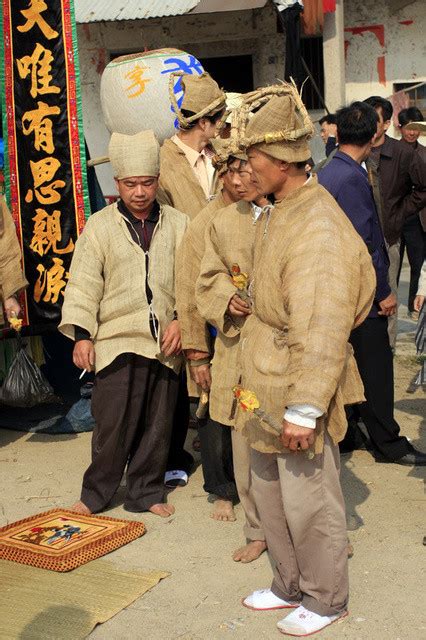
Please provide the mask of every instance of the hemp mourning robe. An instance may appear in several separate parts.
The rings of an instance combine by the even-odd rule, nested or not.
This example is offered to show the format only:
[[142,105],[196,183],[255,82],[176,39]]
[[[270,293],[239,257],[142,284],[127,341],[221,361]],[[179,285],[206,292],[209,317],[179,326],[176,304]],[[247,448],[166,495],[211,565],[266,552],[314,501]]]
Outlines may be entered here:
[[[76,245],[65,294],[59,330],[71,339],[75,338],[75,325],[88,331],[95,345],[97,373],[110,364],[122,353],[132,353],[151,359],[156,359],[178,373],[181,366],[181,356],[166,358],[161,352],[160,346],[164,330],[174,318],[175,304],[174,284],[175,276],[174,254],[183,237],[187,224],[187,216],[166,205],[160,207],[160,216],[154,232],[148,254],[144,253],[131,236],[126,221],[115,203],[90,216]],[[158,337],[154,340],[150,328],[150,321],[154,316],[158,324]],[[148,302],[147,285],[152,293],[152,302]]]
[[235,423],[232,415],[234,402],[232,388],[239,380],[238,356],[240,332],[245,320],[232,321],[227,314],[227,309],[232,296],[239,291],[231,280],[231,268],[237,263],[241,271],[250,277],[252,272],[253,256],[253,247],[256,224],[253,217],[253,209],[250,203],[240,201],[221,210],[214,218],[206,231],[204,256],[201,263],[199,276],[196,286],[196,301],[199,311],[207,321],[218,329],[212,364],[212,385],[210,391],[210,415],[212,419],[222,424],[231,426]]
[[[163,204],[167,204],[183,212],[192,219],[196,216],[205,208],[209,201],[194,173],[185,155],[184,151],[175,144],[171,139],[166,139],[160,150],[160,175],[159,182],[158,201]],[[212,196],[218,192],[219,188],[219,183],[217,174],[216,172],[212,187]]]
[[[365,244],[329,193],[312,178],[308,182],[279,201],[269,215],[265,215],[257,226],[254,251],[253,312],[243,327],[240,342],[241,348],[242,386],[255,392],[263,409],[281,424],[286,407],[303,404],[315,406],[326,416],[317,420],[315,450],[319,452],[323,449],[325,427],[334,444],[343,439],[347,427],[344,405],[364,401],[363,387],[348,339],[351,331],[367,317],[374,297],[376,282],[375,273]],[[244,413],[239,409],[237,415],[237,428],[241,429],[253,448],[263,453],[283,453],[287,451],[279,438],[253,415]]]
[[3,197],[0,195],[0,294],[1,298],[0,303],[0,324],[4,324],[3,309],[2,303],[8,298],[26,287],[28,283],[22,271],[21,262],[21,251],[18,239],[16,233],[16,228],[11,214]]

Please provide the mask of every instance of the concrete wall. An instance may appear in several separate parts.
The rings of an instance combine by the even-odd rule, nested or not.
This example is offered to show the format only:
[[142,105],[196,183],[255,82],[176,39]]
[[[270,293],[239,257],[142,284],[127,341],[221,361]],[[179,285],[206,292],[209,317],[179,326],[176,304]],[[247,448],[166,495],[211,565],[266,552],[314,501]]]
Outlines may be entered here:
[[[197,15],[148,20],[89,24],[78,26],[78,31],[84,126],[85,133],[92,158],[106,155],[109,134],[104,125],[99,96],[101,74],[110,57],[110,52],[130,52],[167,47],[178,47],[202,58],[238,55],[253,55],[254,86],[260,86],[272,83],[278,78],[283,77],[285,48],[284,35],[277,32],[277,18],[273,7],[268,4],[265,8],[256,10]],[[109,195],[116,192],[109,165],[101,165],[96,170],[103,192]]]
[[426,4],[424,0],[417,0],[392,15],[387,0],[345,0],[344,7],[346,62],[346,100],[363,99],[371,95],[390,96],[394,91],[394,83],[426,80]]

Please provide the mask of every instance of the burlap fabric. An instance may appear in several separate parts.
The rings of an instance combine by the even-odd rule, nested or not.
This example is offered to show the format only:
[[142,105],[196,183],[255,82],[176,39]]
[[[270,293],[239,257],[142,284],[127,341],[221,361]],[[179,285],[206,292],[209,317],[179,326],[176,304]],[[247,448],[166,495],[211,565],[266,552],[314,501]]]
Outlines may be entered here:
[[[286,407],[297,404],[313,405],[325,413],[325,419],[317,420],[315,452],[322,452],[324,423],[334,443],[343,439],[347,427],[344,405],[364,400],[362,384],[348,339],[352,329],[366,319],[374,297],[376,279],[370,256],[364,242],[330,194],[312,179],[276,204],[269,218],[263,219],[256,229],[253,285],[254,311],[242,329],[241,346],[242,385],[256,393],[262,408],[280,423]],[[238,410],[236,423],[250,441],[252,447],[263,452],[286,452],[279,438],[254,416]]]
[[[185,232],[188,220],[184,214],[167,206],[161,206],[159,221],[150,246],[149,284],[153,297],[151,307],[148,303],[146,293],[146,261],[145,254],[132,238],[124,218],[115,203],[90,216],[76,244],[70,270],[70,277],[65,291],[61,322],[58,329],[70,339],[75,339],[75,325],[86,329],[94,341],[96,356],[96,372],[100,371],[122,353],[132,353],[158,360],[178,372],[181,366],[181,357],[165,358],[160,349],[162,337],[167,326],[174,319],[175,303],[175,254]],[[151,312],[155,314],[159,324],[158,338],[154,341],[150,329],[149,321]]]
[[[215,80],[206,72],[199,75],[195,74],[186,74],[182,72],[175,72],[170,74],[169,87],[170,99],[178,119],[179,125],[182,129],[186,129],[190,128],[192,124],[204,116],[211,116],[221,111],[225,108],[226,97],[224,91],[220,89]],[[180,106],[178,105],[174,91],[176,80],[180,75],[184,94],[182,102]],[[182,110],[191,112],[191,116],[186,118],[183,114]]]
[[3,307],[2,303],[7,298],[25,288],[28,283],[22,271],[21,262],[21,251],[18,239],[16,233],[16,228],[11,214],[3,197],[0,194],[0,324],[4,324]]
[[[183,150],[174,143],[172,139],[167,139],[163,144],[160,151],[160,173],[159,188],[157,196],[158,201],[163,204],[167,204],[183,212],[191,219],[197,215],[205,208],[209,201],[204,192],[190,164],[187,159]],[[217,174],[216,172],[211,190],[213,195],[217,193],[220,187]]]
[[158,176],[160,168],[159,161],[159,144],[153,132],[154,131],[142,131],[134,135],[128,135],[117,133],[112,134],[109,145],[109,156],[114,172],[114,176],[118,179],[124,179],[129,177],[144,176]]
[[[314,134],[314,127],[305,107],[297,90],[293,84],[282,83],[247,94],[239,111],[239,116],[236,131],[241,146],[245,148],[252,146],[273,157],[288,162],[299,162],[307,160],[311,155],[308,141]],[[248,115],[259,108],[250,119]]]
[[226,312],[230,300],[237,290],[231,279],[231,269],[234,264],[238,264],[242,272],[252,275],[253,247],[256,223],[253,218],[253,210],[250,203],[241,201],[223,209],[216,214],[207,230],[205,237],[205,249],[196,286],[196,300],[199,311],[208,321],[218,329],[211,369],[212,383],[210,394],[210,417],[224,425],[233,425],[233,397],[232,388],[239,380],[238,356],[240,331],[245,321],[231,322]]
[[[203,351],[207,353],[211,353],[211,337],[205,320],[198,311],[195,299],[195,286],[200,270],[200,266],[205,247],[204,241],[206,229],[218,211],[226,206],[221,191],[217,197],[208,204],[189,224],[177,253],[176,262],[176,307],[181,333],[182,348]],[[191,397],[200,397],[201,389],[192,380],[188,371],[187,379],[188,383],[188,392]]]

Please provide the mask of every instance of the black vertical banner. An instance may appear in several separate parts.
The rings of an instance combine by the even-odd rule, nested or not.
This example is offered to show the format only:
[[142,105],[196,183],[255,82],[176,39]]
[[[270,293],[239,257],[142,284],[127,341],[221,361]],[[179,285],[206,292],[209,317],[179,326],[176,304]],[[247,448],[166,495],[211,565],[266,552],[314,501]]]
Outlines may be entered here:
[[26,293],[26,322],[35,328],[57,325],[60,319],[61,306],[75,243],[84,224],[88,203],[85,176],[85,157],[82,134],[74,17],[71,0],[1,0],[3,12],[4,60],[3,64],[5,116],[4,132],[6,143],[6,184],[9,201],[22,246],[25,273],[30,285]]

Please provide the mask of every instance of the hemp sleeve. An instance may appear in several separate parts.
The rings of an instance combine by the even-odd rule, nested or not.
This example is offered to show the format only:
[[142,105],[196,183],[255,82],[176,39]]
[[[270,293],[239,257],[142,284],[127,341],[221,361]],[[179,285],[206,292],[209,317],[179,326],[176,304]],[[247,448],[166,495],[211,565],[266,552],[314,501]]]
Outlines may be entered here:
[[91,233],[90,218],[83,232],[77,241],[70,269],[70,277],[65,291],[60,328],[61,332],[71,339],[75,340],[75,326],[80,327],[88,332],[92,340],[97,334],[99,305],[103,296],[104,288],[103,270],[104,266],[104,256],[100,245],[95,235]]
[[229,268],[222,259],[221,255],[220,242],[214,222],[206,229],[205,240],[205,251],[201,264],[195,292],[198,309],[205,319],[227,337],[234,337],[239,335],[240,329],[237,323],[228,315],[227,311],[231,298],[239,291],[232,282]]
[[17,293],[22,289],[26,287],[28,283],[22,271],[21,264],[21,251],[14,222],[11,214],[3,198],[0,198],[0,212],[2,220],[2,232],[0,235],[0,284],[2,291],[2,299],[4,300]]

